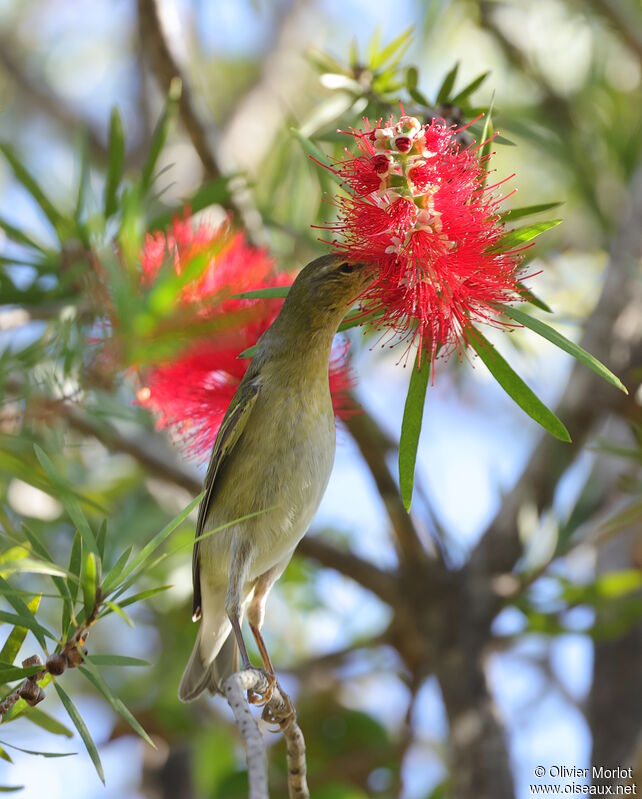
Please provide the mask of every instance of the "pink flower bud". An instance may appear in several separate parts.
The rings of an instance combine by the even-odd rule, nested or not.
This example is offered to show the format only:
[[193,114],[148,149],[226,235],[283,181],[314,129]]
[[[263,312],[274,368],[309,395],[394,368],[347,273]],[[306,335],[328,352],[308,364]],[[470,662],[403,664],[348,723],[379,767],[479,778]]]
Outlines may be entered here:
[[407,152],[411,149],[412,145],[412,141],[410,137],[404,136],[400,136],[395,139],[395,145],[397,149],[401,152]]

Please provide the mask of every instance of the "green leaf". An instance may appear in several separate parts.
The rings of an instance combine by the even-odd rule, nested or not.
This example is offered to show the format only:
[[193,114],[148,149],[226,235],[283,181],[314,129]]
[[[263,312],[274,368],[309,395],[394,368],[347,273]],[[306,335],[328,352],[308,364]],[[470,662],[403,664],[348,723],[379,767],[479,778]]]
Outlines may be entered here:
[[[26,627],[17,626],[11,631],[0,652],[0,660],[13,664],[24,641],[28,631]],[[27,604],[28,609],[31,614],[35,616],[40,604],[40,595],[32,598]]]
[[108,164],[104,192],[104,214],[106,219],[114,214],[118,207],[117,194],[123,174],[125,155],[125,142],[122,121],[118,110],[115,106],[111,113],[108,144]]
[[0,784],[0,793],[6,793],[20,791],[24,789],[24,786],[1,786]]
[[518,282],[517,284],[520,295],[523,297],[524,301],[534,306],[547,313],[552,313],[552,309],[542,300],[538,297],[522,282]]
[[409,387],[404,409],[399,446],[399,467],[400,487],[402,499],[407,511],[410,509],[413,491],[416,459],[430,370],[430,363],[424,351],[423,356],[424,362],[419,367],[420,351],[418,351],[411,373]]
[[72,756],[78,753],[73,752],[63,753],[55,753],[26,749],[4,741],[0,741],[0,743],[18,751],[28,754],[41,756],[47,758],[56,758]]
[[393,64],[389,64],[389,66],[393,65],[399,61],[403,54],[410,44],[413,35],[414,27],[411,25],[395,38],[381,50],[377,53],[378,45],[378,41],[373,38],[369,46],[370,60],[369,65],[371,69],[376,70],[386,65],[393,58]]
[[86,662],[84,666],[79,667],[80,672],[88,679],[107,700],[112,707],[131,727],[136,733],[152,747],[156,748],[154,743],[146,731],[120,699],[114,696],[111,690],[94,665]]
[[148,191],[152,183],[158,160],[167,140],[171,128],[178,111],[182,88],[181,80],[175,76],[171,82],[168,94],[168,98],[162,115],[154,130],[148,153],[147,159],[143,167],[140,182],[140,186],[143,193]]
[[450,102],[449,98],[456,80],[459,66],[459,62],[456,62],[454,66],[446,75],[437,94],[436,105]]
[[248,299],[271,298],[285,298],[288,294],[291,286],[278,286],[276,287],[272,287],[247,291],[232,295],[230,299]]
[[46,648],[45,639],[47,633],[37,622],[34,614],[29,607],[20,596],[13,594],[11,586],[0,576],[0,593],[14,609],[18,613],[18,618],[26,620],[23,625],[32,631],[43,648]]
[[480,140],[481,149],[479,156],[480,161],[484,174],[482,186],[486,183],[493,130],[492,117],[495,96],[493,92],[488,110],[486,114]]
[[298,140],[306,154],[316,163],[322,167],[325,167],[324,173],[339,186],[343,185],[341,178],[336,172],[328,156],[313,143],[313,142],[297,129],[291,128],[292,135]]
[[34,443],[34,449],[36,456],[42,467],[53,484],[59,491],[58,497],[62,503],[72,521],[76,526],[81,535],[86,546],[93,554],[98,552],[95,537],[78,501],[55,468],[52,462],[46,454],[38,445]]
[[471,82],[451,99],[451,103],[456,106],[460,106],[471,95],[479,88],[486,79],[490,73],[490,71],[486,71]]
[[82,539],[78,531],[76,531],[72,544],[68,569],[69,575],[67,582],[68,597],[63,604],[61,626],[63,636],[65,640],[68,629],[71,622],[74,617],[74,608],[80,585],[80,576],[82,565]]
[[33,633],[43,648],[45,650],[45,636],[56,642],[58,638],[51,632],[38,623],[32,615],[27,616],[23,614],[14,614],[0,609],[0,620],[19,627],[25,627]]
[[97,560],[94,552],[88,552],[85,559],[82,581],[85,613],[85,619],[89,619],[95,607],[96,601],[96,593],[98,585],[97,572]]
[[611,371],[592,355],[581,347],[568,339],[552,327],[516,308],[505,306],[499,306],[503,314],[536,333],[571,355],[577,360],[591,369],[603,379],[628,395],[626,387],[621,382]]
[[47,251],[45,247],[29,235],[16,227],[0,216],[0,228],[4,231],[8,238],[19,244],[38,251],[47,255]]
[[[119,579],[123,581],[135,571],[144,565],[153,554],[165,541],[187,518],[195,507],[196,508],[205,494],[204,490],[195,498],[173,519],[158,533],[153,537],[122,571]],[[108,593],[106,589],[104,593]]]
[[562,204],[561,200],[556,202],[552,202],[514,208],[508,210],[500,214],[503,221],[507,222],[511,222],[524,217],[537,214],[560,206]]
[[74,213],[74,218],[79,224],[84,208],[86,195],[89,182],[90,172],[89,148],[87,135],[84,132],[80,141],[80,171],[78,180],[76,201]]
[[41,209],[51,224],[58,233],[62,225],[63,218],[37,182],[18,157],[12,147],[7,142],[0,143],[0,150],[10,165],[16,178],[30,194]]
[[115,602],[108,600],[107,599],[104,603],[107,607],[117,614],[129,627],[133,628],[134,624],[132,620],[127,613],[123,610],[121,606]]
[[164,585],[160,586],[157,586],[153,588],[147,589],[123,600],[119,602],[119,606],[123,608],[135,603],[152,597],[171,588],[171,585]]
[[145,667],[153,665],[150,662],[140,659],[132,657],[113,654],[96,654],[85,657],[85,660],[97,666],[128,666]]
[[9,754],[1,747],[0,748],[0,758],[10,763],[13,763],[13,761]]
[[103,583],[103,591],[104,595],[107,595],[113,591],[116,587],[127,562],[133,550],[133,545],[131,545],[121,554],[115,564],[107,574]]
[[104,558],[105,546],[106,542],[107,522],[105,518],[101,524],[96,538],[98,551],[98,555],[101,562]]
[[43,671],[43,666],[21,667],[14,666],[10,663],[0,662],[0,683],[6,683],[27,678],[39,673],[39,672]]
[[504,359],[479,331],[471,327],[467,331],[468,340],[490,372],[507,394],[535,421],[559,440],[570,443],[571,439],[566,428],[556,415],[542,403],[534,393],[514,371]]
[[88,753],[94,765],[101,782],[105,784],[104,772],[96,746],[84,721],[71,699],[56,680],[54,686],[65,708],[84,743]]
[[31,722],[43,729],[55,735],[61,735],[69,738],[73,738],[73,732],[59,721],[43,711],[40,708],[27,706],[24,712],[24,717]]
[[551,220],[535,223],[512,230],[505,234],[496,244],[489,248],[488,252],[503,252],[511,250],[518,246],[531,240],[561,223],[562,219]]

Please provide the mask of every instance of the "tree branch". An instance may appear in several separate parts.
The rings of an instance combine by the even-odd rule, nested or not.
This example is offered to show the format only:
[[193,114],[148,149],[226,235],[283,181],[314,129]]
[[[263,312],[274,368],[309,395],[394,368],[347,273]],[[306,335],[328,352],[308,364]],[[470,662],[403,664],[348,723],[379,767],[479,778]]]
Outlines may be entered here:
[[141,43],[148,63],[163,92],[168,92],[173,77],[179,77],[183,85],[179,107],[181,119],[209,179],[219,177],[221,173],[215,155],[214,149],[207,135],[207,130],[211,122],[205,123],[200,117],[195,97],[180,65],[174,55],[163,27],[156,0],[138,0],[138,11]]
[[395,536],[395,541],[400,559],[407,562],[427,560],[426,550],[422,545],[413,521],[404,507],[398,487],[386,462],[386,455],[389,449],[386,439],[371,415],[365,411],[348,417],[344,423],[355,441],[374,479],[390,520]]
[[[45,81],[31,76],[14,52],[14,43],[5,36],[0,36],[0,63],[20,93],[20,99],[31,104],[36,111],[54,121],[64,132],[70,138],[79,133],[86,133],[90,153],[94,161],[104,166],[108,160],[107,147],[99,131],[85,118],[80,116],[65,104],[62,98],[43,89]],[[137,163],[142,153],[142,148],[138,146],[127,153],[127,163]]]
[[[551,503],[559,479],[573,461],[593,429],[605,415],[621,408],[626,402],[626,397],[580,364],[575,363],[557,412],[566,424],[573,440],[571,445],[561,443],[549,436],[542,438],[517,484],[506,496],[501,508],[472,554],[468,567],[473,573],[487,578],[511,570],[521,554],[521,547],[517,533],[517,515],[524,503],[530,501],[540,510]],[[613,243],[602,294],[585,327],[581,345],[626,379],[630,370],[642,361],[642,333],[639,324],[642,289],[638,272],[642,248],[642,169],[638,169],[632,183],[628,210],[623,216]]]
[[392,605],[398,604],[400,599],[394,575],[381,569],[348,551],[341,549],[323,540],[318,536],[305,536],[298,545],[297,552],[313,559],[323,566],[331,568],[352,579],[360,585],[373,593],[385,602]]
[[278,684],[271,684],[262,670],[250,669],[231,675],[226,681],[224,687],[225,693],[244,741],[246,750],[249,780],[249,799],[269,799],[267,772],[267,760],[265,746],[261,733],[243,694],[244,691],[253,691],[264,696],[269,694],[262,716],[265,721],[278,724],[286,740],[286,756],[288,775],[288,794],[291,799],[309,799],[306,775],[305,741],[301,730],[296,720],[296,713],[289,698]]

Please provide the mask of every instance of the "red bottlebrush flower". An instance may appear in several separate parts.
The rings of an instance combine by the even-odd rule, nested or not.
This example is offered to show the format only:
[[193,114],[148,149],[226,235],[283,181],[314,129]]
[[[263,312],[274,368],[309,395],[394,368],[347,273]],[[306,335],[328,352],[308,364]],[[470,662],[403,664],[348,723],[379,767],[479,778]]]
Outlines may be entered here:
[[333,171],[343,179],[348,196],[335,200],[340,212],[336,224],[328,228],[339,235],[331,242],[336,250],[349,259],[371,261],[377,268],[377,280],[361,297],[363,310],[381,312],[376,326],[419,339],[420,352],[426,348],[433,360],[441,347],[446,355],[455,348],[461,355],[469,327],[478,322],[496,322],[495,304],[521,300],[518,273],[520,255],[516,252],[498,252],[497,244],[505,232],[497,208],[499,201],[484,184],[484,167],[473,148],[461,149],[456,140],[457,129],[438,119],[423,125],[415,118],[404,116],[372,127],[366,119],[364,131],[352,131],[361,152],[337,163]]
[[[232,295],[249,290],[290,284],[294,276],[275,272],[273,262],[265,252],[248,244],[241,233],[231,233],[224,227],[213,229],[205,224],[193,229],[188,217],[175,220],[169,233],[147,234],[141,258],[143,281],[148,285],[153,284],[168,254],[172,257],[176,274],[183,274],[195,257],[205,254],[211,257],[198,278],[187,283],[181,294],[181,304],[194,307],[200,316],[210,318],[228,313],[243,312],[236,326],[194,341],[170,360],[138,371],[142,384],[137,394],[138,402],[152,411],[157,419],[157,428],[172,428],[186,444],[189,453],[198,457],[209,453],[227,408],[250,363],[249,359],[238,357],[241,352],[254,345],[275,318],[282,304],[281,299],[231,299]],[[335,414],[343,418],[355,411],[347,395],[354,382],[347,365],[347,345],[334,350],[329,376]]]

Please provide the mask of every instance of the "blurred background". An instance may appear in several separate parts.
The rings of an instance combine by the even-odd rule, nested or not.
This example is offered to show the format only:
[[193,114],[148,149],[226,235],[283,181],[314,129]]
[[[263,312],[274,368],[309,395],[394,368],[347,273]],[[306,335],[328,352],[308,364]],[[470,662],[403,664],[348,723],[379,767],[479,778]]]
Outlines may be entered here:
[[[490,76],[461,104],[467,117],[495,102],[494,124],[505,139],[493,160],[498,180],[516,173],[507,207],[560,201],[564,224],[540,238],[529,263],[530,288],[555,311],[547,320],[602,359],[630,388],[627,398],[527,330],[492,337],[513,366],[566,423],[574,444],[557,443],[520,412],[475,358],[438,363],[426,404],[412,513],[405,515],[397,487],[397,445],[409,375],[399,355],[352,331],[352,360],[361,412],[339,427],[335,472],[311,532],[269,601],[264,633],[278,672],[295,699],[308,747],[309,779],[315,799],[529,797],[532,783],[583,783],[582,777],[536,780],[536,766],[642,768],[642,448],[639,382],[642,374],[642,93],[642,9],[636,0],[440,1],[282,0],[109,0],[0,0],[0,132],[54,205],[47,215],[8,161],[0,161],[0,219],[3,228],[0,327],[2,547],[25,520],[64,564],[75,532],[56,497],[34,485],[32,443],[38,441],[77,492],[94,503],[92,522],[107,516],[107,558],[115,559],[130,543],[140,547],[197,493],[204,470],[134,402],[136,386],[123,368],[101,382],[86,360],[98,334],[82,281],[69,276],[80,246],[104,253],[126,214],[96,221],[111,158],[108,140],[111,108],[117,105],[124,126],[124,179],[141,173],[173,76],[184,78],[178,117],[161,152],[156,183],[165,209],[223,205],[283,269],[295,269],[322,250],[311,227],[333,213],[322,197],[328,186],[290,131],[294,126],[327,151],[341,152],[334,132],[384,108],[410,65],[418,69],[417,90],[434,105],[445,75],[459,62],[457,79],[441,99],[457,99],[457,92],[488,70]],[[151,667],[105,670],[104,677],[156,741],[152,751],[75,672],[63,678],[100,750],[108,783],[103,789],[79,738],[57,737],[23,719],[0,731],[2,741],[32,749],[79,752],[75,758],[43,759],[12,751],[13,764],[0,761],[0,783],[23,786],[22,797],[233,798],[247,796],[244,755],[226,705],[219,697],[183,707],[175,692],[196,631],[191,621],[191,523],[180,529],[163,560],[141,578],[138,590],[169,583],[172,588],[131,609],[133,628],[112,614],[93,630],[89,648],[147,659]],[[269,736],[273,797],[284,795],[284,747],[279,735]],[[376,55],[412,24],[414,33],[397,65]],[[47,591],[44,575],[16,576],[27,591]],[[51,690],[41,708],[64,722],[64,710]],[[54,221],[75,217],[88,239]],[[57,616],[55,600],[44,597],[40,616]],[[36,240],[41,256],[37,270],[27,255]],[[135,217],[139,238],[150,218]],[[38,650],[29,635],[22,656]]]

